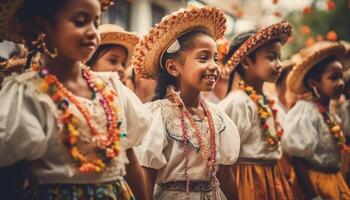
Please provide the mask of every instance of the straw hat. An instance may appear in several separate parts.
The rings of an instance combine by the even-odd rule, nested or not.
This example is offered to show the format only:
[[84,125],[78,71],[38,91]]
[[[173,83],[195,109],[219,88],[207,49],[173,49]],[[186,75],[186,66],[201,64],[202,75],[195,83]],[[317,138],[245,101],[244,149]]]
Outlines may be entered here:
[[317,43],[310,47],[303,49],[299,52],[300,60],[296,64],[293,69],[288,79],[288,83],[293,92],[300,94],[308,92],[307,88],[304,84],[304,78],[307,73],[314,66],[318,63],[327,58],[331,56],[342,57],[345,52],[345,47],[341,43],[333,42],[323,41]]
[[159,73],[159,69],[161,57],[168,48],[179,36],[192,30],[203,30],[216,40],[224,36],[224,33],[226,29],[226,19],[223,12],[219,8],[205,6],[201,8],[192,7],[186,9],[182,9],[169,15],[164,17],[159,24],[156,24],[140,42],[135,48],[131,63],[134,67],[136,74],[137,74],[144,78],[151,79],[156,79]]
[[280,40],[283,45],[288,39],[291,35],[292,31],[292,27],[290,23],[286,21],[283,21],[269,26],[260,30],[243,43],[234,53],[228,61],[226,65],[228,66],[225,66],[231,70],[232,70],[239,64],[241,59],[247,56],[247,55],[261,46],[273,40],[278,39]]
[[[16,16],[17,12],[21,7],[25,1],[26,0],[0,0],[0,42],[4,40],[13,41],[11,42],[20,43],[24,43],[25,34],[25,30],[22,30],[22,28],[18,21]],[[113,4],[113,0],[98,0],[101,2],[101,6],[102,10],[108,9],[107,8],[107,7]]]
[[119,45],[120,45],[126,48],[128,52],[128,62],[129,62],[132,56],[133,51],[136,45],[139,41],[139,37],[135,34],[137,33],[129,32],[125,31],[122,27],[116,25],[110,24],[104,24],[100,26],[99,25],[98,31],[101,37],[101,41],[100,45],[112,44]]

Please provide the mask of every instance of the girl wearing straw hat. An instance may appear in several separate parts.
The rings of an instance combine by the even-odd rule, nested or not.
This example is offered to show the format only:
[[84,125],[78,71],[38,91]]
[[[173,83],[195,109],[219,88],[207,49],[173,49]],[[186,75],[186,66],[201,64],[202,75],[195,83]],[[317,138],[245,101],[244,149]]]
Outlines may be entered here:
[[104,24],[98,27],[98,31],[100,35],[101,39],[100,45],[87,63],[87,65],[92,67],[94,71],[114,71],[118,72],[119,77],[122,82],[125,82],[126,74],[126,68],[128,67],[134,48],[139,41],[139,37],[134,33],[125,31],[124,29],[116,25],[110,24]]
[[[123,85],[114,73],[94,73],[82,63],[89,59],[101,39],[96,31],[102,10],[113,2],[106,0],[76,0],[72,1],[34,0],[7,0],[0,3],[0,38],[20,43],[25,43],[29,51],[27,63],[32,68],[21,74],[7,78],[0,93],[0,101],[2,105],[0,109],[0,167],[9,166],[21,160],[26,161],[28,166],[28,183],[26,199],[135,199],[128,185],[123,178],[125,174],[125,166],[128,161],[127,155],[133,154],[132,147],[140,143],[151,122],[148,111],[132,92]],[[34,56],[36,62],[30,62]]]
[[277,200],[280,199],[293,199],[292,192],[288,183],[277,163],[281,159],[282,153],[280,142],[283,132],[280,124],[277,119],[277,111],[274,107],[274,101],[270,99],[263,93],[262,88],[264,81],[273,82],[279,75],[281,66],[280,57],[281,48],[291,34],[292,26],[287,22],[281,22],[256,31],[249,31],[236,36],[230,46],[229,52],[224,60],[228,68],[233,69],[230,76],[229,94],[219,105],[237,125],[241,140],[241,146],[239,158],[233,169],[236,177],[240,199],[248,200],[261,199]]
[[293,163],[299,183],[304,193],[305,199],[331,199],[337,200],[350,199],[350,192],[340,172],[341,160],[341,153],[350,151],[345,142],[345,137],[339,122],[339,118],[329,112],[329,103],[331,99],[338,99],[344,86],[342,66],[338,58],[344,54],[345,50],[344,46],[340,43],[320,42],[306,49],[301,50],[299,53],[301,59],[295,66],[288,78],[288,83],[293,92],[297,94],[302,94],[308,92],[312,92],[314,98],[307,100],[298,100],[295,105],[288,113],[286,118],[285,137],[282,139],[284,150],[287,154],[293,158]]
[[137,74],[145,78],[152,78],[158,81],[155,99],[147,105],[153,113],[154,121],[139,150],[141,154],[140,161],[145,170],[145,174],[148,179],[148,198],[161,200],[174,199],[196,199],[200,200],[209,199],[235,199],[235,184],[231,166],[237,158],[239,147],[239,138],[236,127],[223,112],[214,105],[206,103],[201,96],[201,91],[209,91],[213,89],[220,74],[218,66],[217,49],[215,40],[223,36],[226,28],[226,20],[222,10],[212,7],[182,9],[163,18],[161,22],[153,28],[149,32],[135,48],[132,63]]

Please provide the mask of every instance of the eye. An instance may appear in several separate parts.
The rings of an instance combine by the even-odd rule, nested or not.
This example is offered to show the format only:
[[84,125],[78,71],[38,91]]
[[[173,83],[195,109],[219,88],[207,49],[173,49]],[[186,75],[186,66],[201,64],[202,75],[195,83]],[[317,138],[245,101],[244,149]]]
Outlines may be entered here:
[[276,58],[277,60],[277,56],[274,54],[268,54],[267,59],[271,61],[275,60]]
[[96,19],[94,22],[94,25],[97,29],[99,27],[100,23],[100,19]]
[[208,58],[206,55],[202,55],[199,57],[199,61],[203,63],[207,62]]
[[73,21],[75,25],[75,26],[79,27],[83,27],[86,23],[86,18],[82,16],[77,18],[76,17]]
[[218,55],[215,55],[214,57],[214,61],[217,65],[219,60],[218,58]]
[[113,65],[117,64],[119,62],[115,59],[109,59],[109,62]]

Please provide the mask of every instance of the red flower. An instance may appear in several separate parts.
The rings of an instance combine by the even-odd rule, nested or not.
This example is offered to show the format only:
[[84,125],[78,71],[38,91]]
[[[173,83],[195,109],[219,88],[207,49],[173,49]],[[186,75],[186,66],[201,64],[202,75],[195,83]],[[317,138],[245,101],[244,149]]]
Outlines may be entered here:
[[305,14],[309,14],[313,11],[312,10],[311,6],[308,6],[304,8],[303,13]]
[[269,127],[270,126],[266,123],[264,123],[262,127],[264,130],[268,129]]
[[330,11],[334,10],[336,6],[333,0],[327,0],[327,7],[329,11]]
[[299,29],[301,33],[306,34],[304,35],[309,35],[311,32],[311,30],[309,26],[305,25],[303,26]]
[[273,5],[274,4],[277,4],[278,2],[278,0],[272,0]]

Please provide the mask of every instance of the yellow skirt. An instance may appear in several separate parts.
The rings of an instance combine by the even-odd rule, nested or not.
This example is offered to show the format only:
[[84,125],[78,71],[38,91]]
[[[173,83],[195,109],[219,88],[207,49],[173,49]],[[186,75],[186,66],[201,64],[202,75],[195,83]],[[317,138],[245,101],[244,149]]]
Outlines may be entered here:
[[334,174],[318,172],[313,170],[309,170],[309,176],[314,188],[318,194],[319,195],[321,196],[323,200],[350,200],[350,191],[342,176],[341,172],[335,173]]
[[234,173],[236,177],[237,187],[238,187],[239,199],[246,200],[294,200],[293,194],[291,188],[282,171],[277,164],[238,164],[233,167]]

